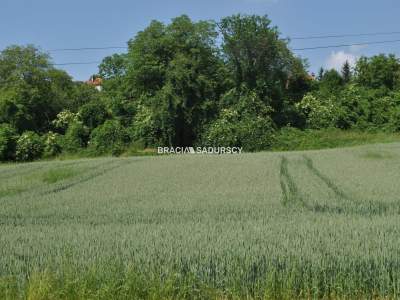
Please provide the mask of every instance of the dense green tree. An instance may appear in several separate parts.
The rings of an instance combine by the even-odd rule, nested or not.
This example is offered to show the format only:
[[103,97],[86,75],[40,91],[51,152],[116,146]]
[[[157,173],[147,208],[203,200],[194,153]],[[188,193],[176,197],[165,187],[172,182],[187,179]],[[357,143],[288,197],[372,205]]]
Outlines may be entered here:
[[60,110],[69,102],[72,83],[71,77],[64,72],[53,68],[50,62],[48,55],[31,46],[22,47],[18,46],[12,46],[7,48],[0,53],[0,122],[12,124],[19,132],[27,130],[31,130],[39,132],[44,132],[51,128],[51,122]]
[[67,104],[66,108],[73,112],[78,112],[81,107],[89,103],[93,102],[100,102],[102,98],[101,93],[92,86],[83,82],[74,82],[70,94],[71,94],[70,99]]
[[325,73],[325,69],[322,67],[321,67],[318,72],[317,80],[320,81],[322,81]]
[[341,89],[343,88],[344,81],[342,77],[339,72],[334,69],[330,69],[332,70],[325,71],[323,76],[319,83],[319,87],[321,91],[327,93],[327,94],[336,93]]
[[[127,79],[127,96],[137,100],[138,106],[146,107],[150,110],[154,123],[153,140],[165,145],[192,145],[198,136],[203,125],[213,117],[216,112],[217,104],[221,90],[221,86],[226,78],[220,70],[224,65],[217,55],[216,42],[217,33],[213,22],[193,22],[185,15],[172,20],[172,24],[166,25],[159,22],[153,21],[148,28],[138,34],[129,44]],[[136,118],[134,126],[142,125],[142,120]],[[145,130],[134,130],[138,132],[148,132]],[[145,140],[149,139],[145,136],[141,136]]]
[[107,119],[111,118],[111,115],[107,108],[106,104],[101,101],[92,101],[82,106],[79,110],[79,116],[84,126],[88,127],[91,131],[100,125],[102,125]]
[[62,142],[62,147],[64,151],[69,152],[76,152],[83,149],[84,148],[86,148],[89,141],[90,133],[89,128],[83,125],[83,123],[79,121],[77,121],[70,124],[69,125],[65,135],[64,136]]
[[126,54],[114,54],[112,55],[107,57],[103,59],[103,60],[99,67],[99,74],[102,78],[106,80],[111,79],[123,77],[126,73],[127,66],[126,62],[127,56]]
[[126,76],[128,65],[127,54],[114,54],[103,59],[103,60],[99,67],[99,74],[103,81],[103,90],[109,95],[120,98],[122,97],[129,98],[129,95],[126,94],[127,87],[126,86]]
[[356,81],[361,85],[368,88],[372,88],[376,89],[381,88],[386,88],[392,90],[399,87],[400,81],[400,64],[399,59],[392,55],[386,55],[383,54],[375,56],[369,58],[365,57],[361,57],[357,62],[355,70],[356,72]]
[[223,106],[217,119],[206,126],[199,144],[200,146],[227,147],[242,147],[246,151],[254,151],[266,149],[273,143],[275,131],[275,126],[270,116],[271,108],[261,101],[261,100],[255,92],[248,89],[243,89],[239,92],[235,87],[224,95],[222,101]]
[[66,72],[54,68],[48,55],[31,46],[11,46],[0,52],[0,145],[0,159],[12,159],[29,160],[45,155],[54,156],[62,150],[69,152],[78,151],[93,143],[89,148],[98,152],[119,152],[128,140],[146,146],[240,146],[251,152],[269,148],[278,129],[287,126],[318,129],[329,127],[367,129],[400,130],[400,61],[393,55],[380,55],[369,58],[361,57],[353,69],[347,61],[341,71],[320,69],[316,80],[306,72],[307,61],[295,56],[287,45],[289,41],[281,38],[278,30],[266,16],[234,15],[223,19],[218,23],[210,21],[195,22],[183,15],[166,24],[155,21],[128,42],[128,53],[111,55],[105,58],[99,66],[99,76],[103,79],[102,92],[83,82],[74,82]]
[[291,102],[299,101],[309,88],[309,78],[304,68],[304,62],[294,56],[288,47],[288,41],[280,39],[278,29],[275,27],[271,26],[271,21],[265,16],[251,16],[235,15],[224,19],[218,24],[223,38],[222,45],[224,56],[233,77],[236,89],[241,89],[245,87],[256,92],[259,98],[267,105],[272,106],[274,119],[277,124],[285,123],[285,119],[281,117],[284,110],[284,100],[290,100],[286,103],[291,106]]
[[116,155],[120,154],[124,148],[130,141],[128,133],[125,127],[123,127],[119,121],[115,120],[107,120],[104,124],[96,128],[92,133],[90,139],[90,146],[99,154],[103,154],[109,152]]
[[15,159],[16,143],[18,136],[14,128],[7,124],[0,124],[0,161],[4,161],[11,160]]
[[345,83],[349,83],[351,81],[352,77],[352,72],[350,64],[348,60],[347,59],[343,65],[341,72],[344,84]]

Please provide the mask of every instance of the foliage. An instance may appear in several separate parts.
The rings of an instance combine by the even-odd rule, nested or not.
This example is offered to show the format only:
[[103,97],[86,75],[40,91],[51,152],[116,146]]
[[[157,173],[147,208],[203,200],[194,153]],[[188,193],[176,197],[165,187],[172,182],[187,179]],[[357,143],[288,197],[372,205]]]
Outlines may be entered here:
[[[271,110],[258,98],[256,93],[247,91],[249,92],[239,95],[235,89],[225,95],[223,102],[227,103],[228,108],[222,109],[220,116],[206,128],[201,144],[205,146],[224,147],[242,147],[246,151],[258,151],[268,149],[273,141],[275,128],[269,115]],[[232,106],[229,104],[232,100],[239,102]]]
[[106,57],[102,62],[99,67],[99,72],[100,76],[106,80],[123,77],[126,73],[126,54],[114,54],[114,55]]
[[393,55],[389,55],[387,56],[382,54],[369,58],[365,57],[361,57],[357,62],[355,70],[356,70],[356,82],[365,87],[376,89],[383,88],[387,88],[391,90],[395,89],[400,87],[400,67],[399,60]]
[[339,91],[340,91],[343,86],[344,82],[344,80],[340,74],[336,70],[332,69],[331,70],[325,71],[323,73],[322,77],[319,82],[319,89],[324,93],[335,94]]
[[310,129],[302,130],[291,127],[285,127],[276,132],[276,137],[272,146],[271,149],[275,151],[290,151],[309,150],[334,148],[354,146],[367,144],[400,142],[400,136],[398,133],[380,132],[369,132],[357,130],[343,130],[335,128],[320,129],[316,130]]
[[[145,146],[154,146],[162,144],[162,142],[159,137],[159,132],[156,118],[155,113],[148,105],[138,104],[133,124],[129,129],[132,140],[137,141],[142,141]],[[141,103],[140,99],[138,103]]]
[[7,124],[0,124],[0,161],[4,161],[11,160],[15,159],[16,144],[17,138],[17,134],[16,130],[9,125]]
[[28,131],[25,132],[18,138],[16,148],[16,159],[19,161],[31,161],[36,159],[41,158],[44,151],[44,144],[42,138],[34,132]]
[[71,95],[72,81],[70,77],[63,71],[54,69],[50,64],[49,57],[32,46],[23,47],[17,46],[12,46],[3,50],[0,54],[0,122],[9,123],[20,132],[28,130],[39,132],[44,132],[51,128],[51,122],[66,104]]
[[114,118],[119,120],[124,127],[129,127],[132,123],[137,112],[138,108],[138,104],[133,101],[127,100],[125,98],[118,96],[111,96],[106,99],[106,104],[110,113]]
[[[33,46],[11,46],[0,52],[0,124],[6,124],[15,129],[18,135],[28,130],[34,132],[52,144],[45,152],[52,157],[57,154],[61,145],[64,153],[76,152],[86,148],[90,134],[110,120],[116,121],[132,140],[141,144],[144,148],[164,146],[201,146],[222,144],[243,146],[248,151],[267,150],[273,142],[275,130],[289,126],[301,129],[325,129],[331,127],[350,130],[393,132],[400,130],[400,60],[394,55],[378,55],[371,57],[361,57],[353,68],[348,61],[343,66],[341,72],[321,69],[317,77],[307,74],[307,61],[297,56],[291,51],[288,40],[282,38],[279,31],[267,16],[237,14],[218,21],[194,21],[184,14],[167,23],[154,21],[128,42],[128,53],[106,56],[99,67],[99,76],[102,80],[102,92],[86,82],[74,82],[67,73],[54,67],[49,56]],[[50,140],[49,132],[54,132],[63,136]],[[7,154],[9,160],[15,155]]]
[[44,144],[44,156],[47,157],[53,157],[60,154],[62,151],[62,145],[61,136],[58,134],[50,131],[45,135],[43,136]]
[[103,60],[99,67],[99,74],[104,80],[103,85],[103,89],[108,95],[119,98],[121,97],[128,98],[127,90],[129,90],[129,86],[127,86],[126,74],[128,67],[128,58],[127,54],[114,54],[103,59]]
[[78,113],[74,113],[68,110],[64,110],[58,114],[55,120],[53,120],[52,124],[58,129],[65,131],[68,127],[70,124],[75,123],[79,121],[79,115]]
[[379,91],[366,89],[356,85],[350,85],[343,89],[338,96],[338,105],[342,111],[338,121],[337,127],[344,129],[355,128],[364,129],[373,129],[379,127],[381,124],[374,114],[379,109],[386,109],[384,108],[378,108],[376,104],[382,96]]
[[120,155],[129,141],[129,136],[126,130],[118,121],[114,120],[107,120],[104,124],[96,128],[91,134],[90,142],[90,146],[93,147],[98,154],[110,153],[110,152],[114,155]]
[[398,106],[397,106],[393,108],[390,113],[389,126],[393,131],[400,132],[400,107]]
[[335,105],[335,101],[330,98],[322,99],[312,94],[307,94],[296,106],[299,111],[305,116],[306,122],[308,128],[317,129],[332,127],[335,127],[339,118],[337,106]]
[[68,101],[65,107],[66,110],[70,110],[72,112],[77,113],[82,106],[89,103],[100,102],[102,98],[102,95],[95,87],[82,82],[75,82],[72,88],[71,87],[71,92],[70,101]]
[[78,122],[71,123],[68,128],[65,135],[62,140],[62,147],[63,151],[70,152],[75,152],[80,150],[81,149],[86,147],[89,140],[89,137],[90,133],[89,128],[85,126],[82,122],[78,121]]
[[294,56],[287,46],[287,41],[281,39],[277,28],[271,26],[271,22],[266,16],[246,15],[236,15],[225,18],[218,24],[223,38],[223,42],[222,46],[232,78],[237,89],[246,88],[255,91],[260,99],[267,105],[273,108],[273,120],[279,124],[283,122],[282,117],[283,101],[286,95],[291,95],[290,100],[295,101],[302,98],[303,94],[309,87],[308,80],[304,67],[304,63],[298,58]]
[[344,83],[349,83],[351,81],[352,77],[352,72],[350,64],[348,60],[346,60],[342,68],[341,73],[343,80]]
[[90,102],[82,106],[79,110],[79,117],[83,124],[85,126],[92,130],[101,125],[110,117],[110,115],[106,105],[101,101],[99,102]]
[[167,25],[155,21],[147,28],[129,42],[129,51],[128,55],[129,67],[127,71],[128,94],[140,99],[138,111],[139,117],[136,117],[136,123],[142,123],[142,111],[148,111],[150,116],[143,119],[152,119],[153,131],[139,129],[135,130],[136,134],[149,134],[153,136],[143,135],[137,137],[143,140],[157,141],[160,145],[191,145],[197,138],[203,125],[208,122],[215,113],[215,105],[220,94],[221,84],[224,80],[219,71],[223,66],[222,62],[216,54],[215,40],[217,35],[214,22],[193,22],[185,15],[172,20],[171,24]]

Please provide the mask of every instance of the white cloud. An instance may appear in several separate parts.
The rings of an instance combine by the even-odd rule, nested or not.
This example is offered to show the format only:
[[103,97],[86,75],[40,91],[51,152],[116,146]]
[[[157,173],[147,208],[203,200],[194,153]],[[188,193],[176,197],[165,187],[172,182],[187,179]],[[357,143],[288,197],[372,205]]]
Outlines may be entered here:
[[344,63],[347,61],[349,62],[351,66],[354,66],[358,58],[359,57],[355,54],[350,52],[340,51],[337,52],[333,51],[327,60],[326,64],[326,68],[331,69],[335,69],[339,71],[340,71]]
[[357,53],[366,48],[367,48],[367,45],[352,45],[351,47],[350,45],[350,49],[349,47],[351,53]]

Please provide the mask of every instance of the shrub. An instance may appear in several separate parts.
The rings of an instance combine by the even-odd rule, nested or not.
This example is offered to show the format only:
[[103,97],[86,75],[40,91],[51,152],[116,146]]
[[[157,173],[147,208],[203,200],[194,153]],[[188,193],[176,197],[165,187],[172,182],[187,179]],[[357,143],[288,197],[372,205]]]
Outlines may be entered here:
[[68,128],[70,124],[75,123],[79,121],[79,114],[71,112],[68,110],[64,110],[57,115],[57,117],[52,123],[56,128],[61,130],[64,131]]
[[391,112],[389,122],[389,127],[394,131],[400,131],[400,108],[398,105],[397,107],[392,109]]
[[42,156],[44,149],[44,144],[41,137],[37,134],[31,131],[27,131],[22,134],[17,141],[16,152],[16,159],[19,161],[31,161],[39,158]]
[[114,155],[120,155],[125,147],[129,141],[129,136],[125,128],[121,125],[119,121],[113,120],[107,120],[104,124],[98,127],[92,132],[90,140],[90,147],[95,150],[95,152],[99,154],[110,153]]
[[156,118],[152,109],[147,106],[139,104],[138,106],[136,116],[135,114],[133,125],[129,129],[130,135],[132,140],[137,141],[141,141],[145,146],[145,147],[158,145],[160,142],[159,138],[154,134],[158,131],[157,126]]
[[101,102],[96,101],[93,101],[82,106],[80,110],[79,111],[79,115],[81,120],[85,126],[92,130],[105,122],[109,116],[110,115],[105,104]]
[[222,109],[219,118],[208,125],[202,135],[200,146],[217,147],[243,147],[244,151],[254,151],[265,150],[269,148],[273,142],[274,138],[275,128],[274,124],[270,116],[271,111],[270,107],[264,104],[254,91],[246,90],[239,92],[234,89],[225,94],[222,98],[222,102],[227,108]]
[[341,91],[340,95],[338,95],[336,106],[339,107],[339,110],[337,122],[337,127],[344,129],[349,129],[353,128],[360,129],[365,129],[369,127],[371,120],[371,105],[375,100],[377,96],[367,90],[355,85],[351,84]]
[[334,102],[333,98],[327,98],[323,100],[316,96],[311,94],[307,94],[296,106],[299,111],[305,116],[306,120],[306,124],[308,128],[317,129],[332,127],[336,125],[339,116],[337,107]]
[[77,152],[78,150],[86,147],[89,139],[89,129],[85,126],[84,126],[82,122],[75,122],[71,124],[70,124],[64,137],[62,143],[62,147],[64,151],[69,152]]
[[60,139],[60,135],[57,134],[50,131],[43,137],[44,145],[44,156],[47,157],[52,157],[57,155],[61,153],[62,151],[62,147]]
[[0,161],[14,160],[15,156],[16,146],[17,134],[16,130],[14,128],[7,124],[1,124],[0,127]]
[[269,148],[273,142],[274,136],[274,128],[272,122],[269,118],[263,118],[259,116],[249,116],[251,115],[242,116],[236,111],[229,109],[222,110],[222,112],[220,117],[207,128],[203,136],[202,146],[223,147],[242,147],[246,151],[254,151],[265,150]]

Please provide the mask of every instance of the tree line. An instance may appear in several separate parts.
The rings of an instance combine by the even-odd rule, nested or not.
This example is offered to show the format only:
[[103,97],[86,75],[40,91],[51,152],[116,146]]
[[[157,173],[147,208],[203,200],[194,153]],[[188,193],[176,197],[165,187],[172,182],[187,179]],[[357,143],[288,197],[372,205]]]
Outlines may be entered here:
[[307,61],[295,55],[290,49],[289,40],[281,38],[279,31],[266,16],[248,15],[236,15],[224,18],[218,22],[210,21],[194,21],[184,15],[174,19],[168,24],[155,21],[129,41],[127,53],[106,57],[99,66],[99,76],[103,81],[102,92],[87,84],[73,81],[67,73],[54,67],[48,54],[32,46],[11,46],[0,52],[0,160],[15,160],[24,161],[66,153],[85,152],[96,154],[120,154],[128,147],[149,148],[161,146],[207,146],[242,147],[247,151],[269,150],[283,128],[314,129],[330,128],[396,131],[400,130],[400,62],[394,55],[382,55],[360,58],[354,67],[345,62],[342,72],[322,69],[316,77],[307,74]]

